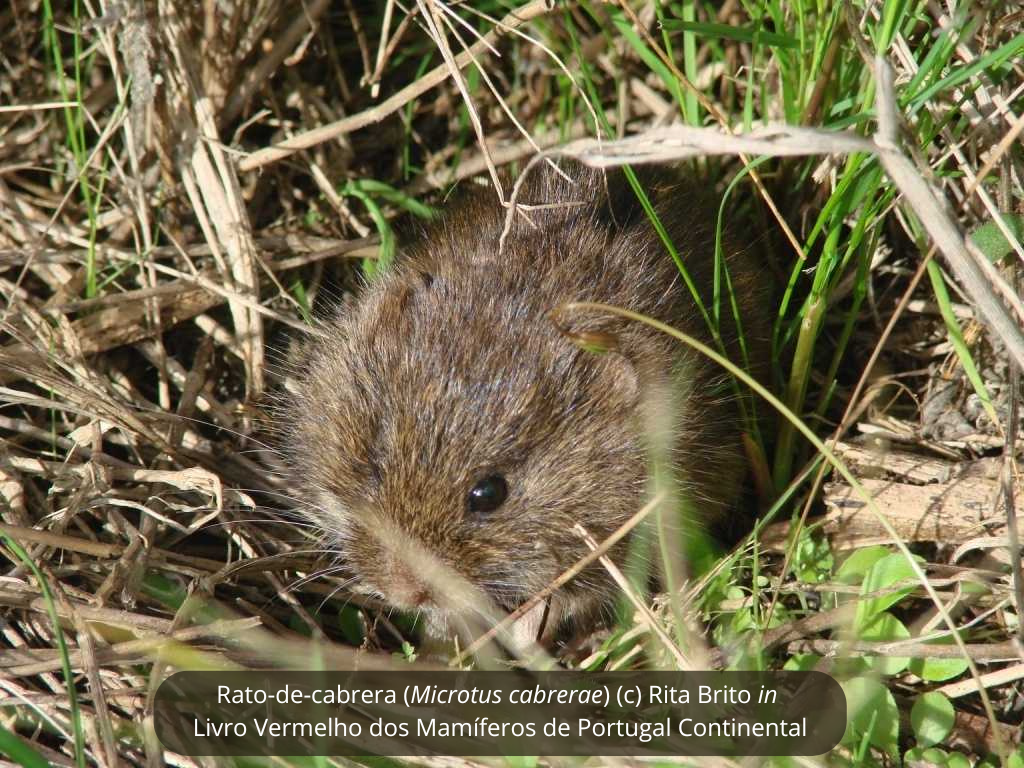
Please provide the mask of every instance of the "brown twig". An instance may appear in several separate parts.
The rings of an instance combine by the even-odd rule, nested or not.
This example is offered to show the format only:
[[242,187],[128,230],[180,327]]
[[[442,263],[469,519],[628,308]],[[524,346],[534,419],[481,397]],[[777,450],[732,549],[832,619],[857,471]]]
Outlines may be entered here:
[[[826,657],[864,656],[875,657],[903,657],[927,659],[962,659],[962,652],[957,646],[932,644],[916,641],[903,641],[881,642],[857,641],[851,642],[820,639],[802,639],[787,643],[786,652],[790,654],[814,654]],[[1013,640],[1000,643],[987,643],[965,644],[966,648],[974,660],[981,663],[997,663],[1019,660],[1022,654]]]

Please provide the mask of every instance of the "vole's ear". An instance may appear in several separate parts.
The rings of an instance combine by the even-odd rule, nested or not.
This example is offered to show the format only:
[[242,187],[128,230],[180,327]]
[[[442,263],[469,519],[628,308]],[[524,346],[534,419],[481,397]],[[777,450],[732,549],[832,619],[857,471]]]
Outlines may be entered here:
[[426,268],[408,265],[381,277],[380,283],[363,297],[363,312],[371,334],[376,335],[397,328],[409,322],[414,313],[418,299],[430,292],[435,280],[434,274]]
[[393,309],[393,316],[384,318],[392,326],[401,320],[407,318],[415,302],[430,291],[435,279],[433,273],[424,269],[417,268],[409,271],[403,275],[401,280],[397,284]]
[[631,359],[620,351],[591,352],[597,355],[597,384],[601,391],[606,392],[609,399],[624,410],[632,410],[639,405],[641,398],[641,378],[637,367]]
[[555,309],[550,316],[561,334],[584,353],[593,356],[594,374],[599,391],[603,392],[621,408],[632,409],[638,405],[641,397],[642,378],[638,368],[628,349],[628,343],[624,343],[624,324],[599,317],[580,315],[574,317],[560,309]]

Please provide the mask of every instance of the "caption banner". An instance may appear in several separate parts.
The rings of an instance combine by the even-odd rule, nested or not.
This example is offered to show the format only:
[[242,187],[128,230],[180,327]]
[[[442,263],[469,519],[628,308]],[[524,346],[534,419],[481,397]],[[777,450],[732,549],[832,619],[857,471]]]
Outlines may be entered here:
[[426,755],[669,756],[819,755],[830,751],[842,738],[846,722],[846,699],[837,681],[819,672],[616,672],[612,673],[548,672],[455,672],[180,672],[162,682],[155,699],[156,734],[168,749],[189,756],[351,755]]

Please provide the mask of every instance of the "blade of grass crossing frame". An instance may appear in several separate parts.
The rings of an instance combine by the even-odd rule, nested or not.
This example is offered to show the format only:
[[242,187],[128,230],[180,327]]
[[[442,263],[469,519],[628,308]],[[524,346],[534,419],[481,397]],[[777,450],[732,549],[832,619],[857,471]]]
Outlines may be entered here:
[[52,625],[62,671],[67,689],[71,723],[74,735],[75,759],[78,768],[86,768],[84,733],[80,708],[74,683],[74,677],[71,667],[67,646],[53,596],[48,583],[39,568],[18,542],[5,532],[0,531],[0,538],[14,554],[33,574],[36,579],[45,603],[47,615]]
[[[77,24],[80,12],[79,3],[75,0],[72,10],[73,17],[76,21],[76,28],[73,33],[73,50],[76,88],[74,106],[63,107],[68,144],[75,164],[75,174],[89,222],[89,232],[86,258],[86,298],[93,298],[96,294],[96,242],[98,227],[96,207],[98,203],[89,186],[85,170],[89,155],[85,145],[85,124],[81,100],[82,88],[81,65],[81,43]],[[50,0],[43,0],[42,7],[44,17],[43,44],[50,50],[58,92],[62,102],[70,102],[63,59],[63,54]]]
[[1001,423],[992,403],[991,397],[978,370],[965,340],[959,323],[955,315],[942,272],[938,264],[933,260],[927,264],[927,270],[941,315],[944,321],[950,341],[967,377],[993,425],[997,425]]
[[25,768],[50,768],[50,762],[33,749],[5,726],[0,725],[0,754],[4,755],[13,762]]

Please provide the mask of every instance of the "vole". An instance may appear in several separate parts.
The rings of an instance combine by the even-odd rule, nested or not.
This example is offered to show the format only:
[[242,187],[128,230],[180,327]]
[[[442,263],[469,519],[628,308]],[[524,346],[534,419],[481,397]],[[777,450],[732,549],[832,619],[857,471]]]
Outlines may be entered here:
[[[559,172],[543,163],[532,167],[517,195],[522,211],[515,214],[499,251],[508,213],[491,190],[467,194],[421,231],[390,269],[368,282],[357,297],[320,324],[320,333],[302,353],[282,418],[285,452],[297,487],[308,496],[304,509],[354,576],[353,589],[401,610],[419,612],[436,632],[466,608],[439,574],[456,574],[511,611],[590,551],[573,529],[578,522],[600,542],[643,506],[649,485],[644,397],[655,390],[671,392],[670,407],[662,412],[680,488],[703,521],[719,518],[736,502],[746,472],[736,386],[726,371],[650,326],[604,312],[559,312],[569,302],[601,302],[650,316],[742,358],[728,286],[737,300],[748,365],[762,365],[768,320],[761,274],[749,254],[726,243],[720,282],[720,342],[716,342],[680,270],[623,171],[598,171],[562,161]],[[639,172],[639,181],[710,317],[714,317],[715,211],[702,205],[693,184],[673,171]],[[568,619],[594,616],[615,592],[602,567],[594,564],[554,595],[547,607],[548,629]],[[537,612],[523,633],[539,629]]]

